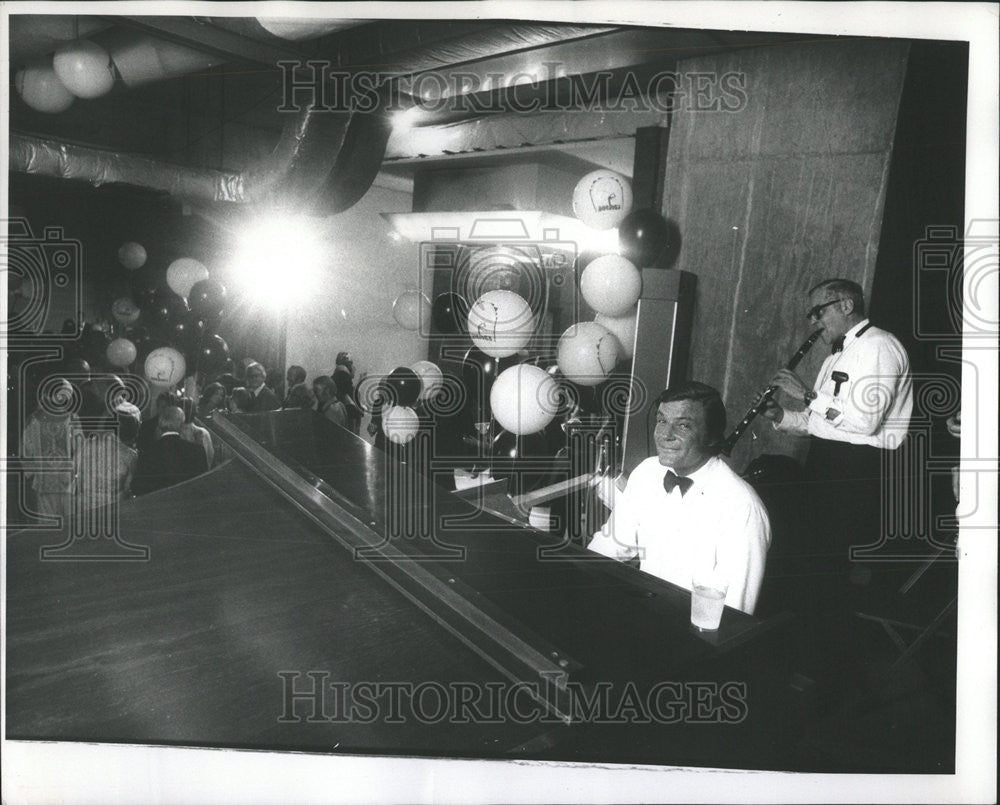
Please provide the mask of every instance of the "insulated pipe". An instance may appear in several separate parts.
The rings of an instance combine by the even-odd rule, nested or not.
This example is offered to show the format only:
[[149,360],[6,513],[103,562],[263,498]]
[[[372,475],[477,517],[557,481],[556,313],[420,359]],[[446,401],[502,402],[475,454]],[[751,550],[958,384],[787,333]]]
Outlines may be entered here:
[[12,132],[9,139],[10,169],[24,173],[87,181],[96,186],[113,183],[126,183],[169,193],[179,197],[217,200],[234,200],[241,192],[242,178],[239,174],[167,164],[146,157],[110,152]]
[[[10,168],[23,172],[88,181],[96,185],[117,182],[152,188],[194,201],[267,202],[291,211],[338,212],[350,207],[367,191],[381,167],[392,128],[385,94],[370,113],[309,108],[288,118],[278,144],[260,168],[239,173],[187,168],[133,155],[120,154],[12,133],[10,140]],[[410,73],[433,65],[487,56],[592,34],[595,27],[517,26],[491,38],[485,30],[400,55],[396,67]],[[169,69],[165,63],[148,70],[131,71],[136,82],[151,80]]]
[[101,36],[100,41],[108,51],[113,62],[126,86],[131,88],[158,81],[202,71],[223,63],[224,58],[161,39],[155,38],[133,30],[117,29]]

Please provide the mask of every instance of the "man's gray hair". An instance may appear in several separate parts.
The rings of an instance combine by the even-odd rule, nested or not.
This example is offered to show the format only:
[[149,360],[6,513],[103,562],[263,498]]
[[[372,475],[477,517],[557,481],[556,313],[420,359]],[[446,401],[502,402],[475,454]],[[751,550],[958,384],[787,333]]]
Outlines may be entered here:
[[860,316],[865,316],[865,302],[863,290],[859,284],[850,280],[839,278],[823,280],[808,291],[810,295],[819,290],[827,290],[841,298],[850,299],[853,303],[854,313]]

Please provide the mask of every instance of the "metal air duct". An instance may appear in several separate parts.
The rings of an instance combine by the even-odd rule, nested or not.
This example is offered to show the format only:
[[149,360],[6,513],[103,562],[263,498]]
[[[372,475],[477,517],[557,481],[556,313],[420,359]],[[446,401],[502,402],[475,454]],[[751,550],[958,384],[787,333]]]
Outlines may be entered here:
[[[310,107],[288,119],[275,149],[259,168],[236,173],[179,166],[141,157],[10,133],[11,170],[92,182],[97,185],[115,182],[151,188],[193,201],[268,202],[289,210],[332,214],[348,208],[364,195],[380,170],[392,127],[386,96],[372,112],[332,111]],[[462,35],[400,52],[392,62],[393,74],[410,74],[438,66],[538,47],[591,35],[608,28],[591,26],[517,25],[463,31]],[[199,63],[171,48],[138,44],[120,51],[134,82],[141,83],[169,73],[174,65]],[[135,60],[126,56],[146,52],[154,64],[132,70]],[[205,67],[218,55],[206,56]]]

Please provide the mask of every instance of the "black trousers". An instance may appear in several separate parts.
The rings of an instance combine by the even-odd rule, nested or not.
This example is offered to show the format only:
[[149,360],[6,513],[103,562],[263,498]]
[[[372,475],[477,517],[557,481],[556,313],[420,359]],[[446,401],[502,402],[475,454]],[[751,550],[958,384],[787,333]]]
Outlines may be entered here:
[[857,635],[858,620],[852,612],[863,610],[858,600],[863,591],[851,582],[852,571],[860,565],[850,561],[850,547],[869,545],[877,539],[881,521],[882,451],[876,448],[829,441],[812,437],[804,474],[801,533],[804,546],[790,590],[795,603],[790,607],[802,616],[804,669],[831,690],[855,685],[859,667]]
[[806,473],[810,483],[810,499],[814,520],[812,527],[816,552],[830,561],[830,567],[841,571],[850,569],[850,548],[870,545],[878,541],[882,530],[883,468],[885,451],[875,447],[838,442],[811,437]]

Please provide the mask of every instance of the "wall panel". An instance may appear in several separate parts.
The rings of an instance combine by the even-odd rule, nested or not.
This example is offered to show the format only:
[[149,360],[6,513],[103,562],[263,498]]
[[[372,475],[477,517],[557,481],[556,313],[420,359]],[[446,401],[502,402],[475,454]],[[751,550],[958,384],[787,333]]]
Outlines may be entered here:
[[[731,426],[736,423],[769,377],[784,364],[810,331],[804,316],[807,289],[828,276],[845,276],[871,290],[899,99],[906,67],[907,45],[896,42],[860,41],[782,45],[689,60],[678,65],[681,71],[710,73],[743,86],[746,102],[738,111],[679,111],[672,124],[663,211],[681,227],[682,249],[675,267],[698,275],[690,375],[720,388],[725,398]],[[802,440],[778,437],[766,423],[756,423],[757,440],[748,433],[734,451],[733,466],[739,470],[762,451],[802,455]],[[799,369],[810,383],[821,360],[820,346]]]

